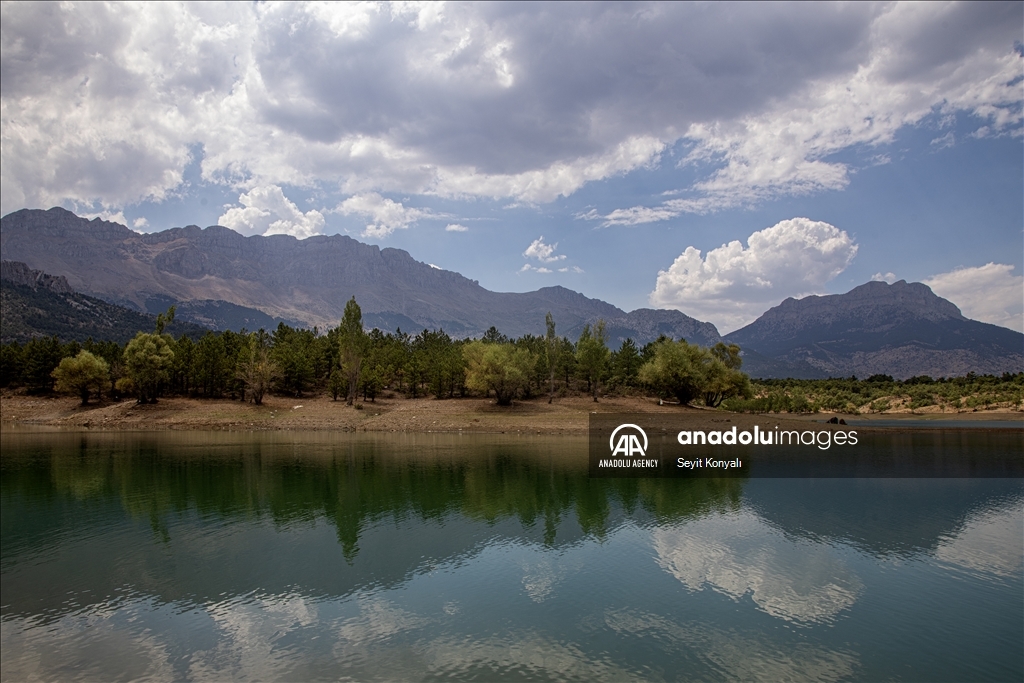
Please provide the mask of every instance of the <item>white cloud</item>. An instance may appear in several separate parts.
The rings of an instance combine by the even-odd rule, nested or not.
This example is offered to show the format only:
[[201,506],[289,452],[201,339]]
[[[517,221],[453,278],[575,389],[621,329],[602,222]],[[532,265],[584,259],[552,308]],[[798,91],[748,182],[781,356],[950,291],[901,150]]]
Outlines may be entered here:
[[445,228],[446,231],[451,232],[465,232],[469,230],[469,228],[463,225],[459,224],[448,224]]
[[523,265],[519,272],[535,272],[543,274],[548,274],[553,272],[552,270],[546,267],[542,266],[534,266],[528,263]]
[[281,188],[277,186],[261,186],[239,196],[239,203],[244,206],[229,208],[218,220],[219,224],[233,229],[245,235],[262,235],[285,234],[294,236],[301,239],[322,233],[325,226],[325,220],[321,212],[313,210],[304,213],[285,196]]
[[877,272],[870,277],[871,281],[876,281],[885,282],[889,284],[896,282],[898,278],[894,273],[890,272],[883,273]]
[[1014,265],[991,262],[983,266],[961,268],[923,280],[936,294],[951,301],[958,306],[966,317],[1024,332],[1024,276],[1013,275]]
[[540,12],[530,6],[277,3],[181,4],[3,3],[0,211],[70,202],[119,208],[144,199],[162,200],[181,187],[192,149],[203,149],[202,178],[248,187],[320,185],[338,187],[347,194],[400,192],[458,197],[507,197],[524,202],[549,202],[592,182],[658,163],[667,146],[684,141],[697,181],[665,205],[612,211],[605,220],[624,225],[757,203],[774,197],[845,188],[852,167],[834,156],[840,151],[889,143],[898,130],[936,112],[975,114],[986,136],[1020,132],[1020,3],[763,5],[736,14],[729,6],[670,3],[650,5],[576,4]]
[[544,242],[543,236],[533,241],[523,253],[523,256],[527,258],[534,258],[541,262],[548,263],[556,262],[565,259],[566,255],[559,255],[555,254],[558,244],[549,245]]
[[738,328],[754,320],[769,307],[788,297],[798,297],[819,292],[824,284],[838,275],[852,262],[859,248],[847,233],[829,224],[798,217],[780,222],[773,226],[751,234],[746,247],[737,240],[711,250],[703,258],[700,250],[690,246],[664,271],[659,271],[655,288],[648,297],[652,305],[663,308],[676,308],[698,319],[713,322],[723,334]]
[[[255,16],[242,5],[188,7],[171,4],[146,5],[88,3],[84,4],[2,4],[2,102],[0,106],[3,212],[24,206],[45,208],[66,201],[119,207],[145,199],[162,200],[181,185],[191,144],[205,141],[214,131],[210,120],[226,113],[220,105],[248,64]],[[248,123],[244,118],[221,122],[227,134]]]
[[398,229],[404,229],[419,219],[434,215],[430,211],[406,207],[401,203],[383,197],[375,192],[372,192],[353,196],[343,201],[336,207],[335,211],[346,215],[357,214],[367,217],[371,222],[366,225],[363,235],[367,237],[382,238],[386,237]]
[[602,217],[604,226],[621,225],[635,225],[666,220],[677,216],[681,213],[667,204],[661,207],[654,208],[638,206],[626,209],[617,209]]
[[78,215],[91,220],[98,218],[104,221],[116,223],[127,226],[129,222],[124,215],[123,211],[119,210],[105,210],[97,212],[79,212]]
[[133,221],[132,227],[137,230],[141,230],[149,226],[149,221],[144,217],[139,217]]
[[930,145],[935,147],[938,149],[943,149],[954,146],[956,143],[955,135],[952,130],[944,135],[931,140]]

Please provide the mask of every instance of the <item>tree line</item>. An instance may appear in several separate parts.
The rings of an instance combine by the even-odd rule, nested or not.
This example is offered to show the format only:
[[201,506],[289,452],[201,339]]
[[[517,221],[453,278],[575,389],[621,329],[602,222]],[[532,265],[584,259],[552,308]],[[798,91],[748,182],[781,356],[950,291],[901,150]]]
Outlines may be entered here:
[[972,411],[1001,406],[1019,409],[1024,406],[1024,372],[1006,373],[999,375],[969,373],[961,377],[935,378],[923,375],[898,380],[889,375],[876,374],[860,380],[856,377],[811,380],[789,379],[756,380],[751,383],[752,395],[730,397],[723,405],[729,410],[745,412],[805,413],[812,412],[878,413],[893,410],[916,410],[933,406],[943,410]]
[[145,404],[167,395],[245,400],[260,404],[267,392],[295,397],[325,393],[349,403],[374,400],[384,392],[412,397],[432,396],[439,399],[479,395],[493,396],[500,406],[520,399],[585,394],[597,401],[602,392],[649,393],[684,404],[696,401],[713,407],[730,398],[751,396],[749,379],[741,371],[740,347],[719,343],[710,349],[663,337],[641,347],[629,338],[614,352],[607,347],[604,321],[586,326],[575,341],[557,334],[554,318],[548,313],[545,334],[509,338],[492,326],[480,339],[454,339],[442,330],[424,330],[416,334],[364,330],[360,308],[353,297],[347,304],[339,326],[325,330],[294,328],[282,322],[274,331],[208,332],[197,339],[184,335],[175,338],[164,330],[174,319],[174,307],[158,317],[153,332],[140,332],[125,345],[110,341],[62,342],[54,336],[0,346],[0,387],[24,387],[32,393],[61,392],[79,396],[84,404],[93,396],[132,397]]

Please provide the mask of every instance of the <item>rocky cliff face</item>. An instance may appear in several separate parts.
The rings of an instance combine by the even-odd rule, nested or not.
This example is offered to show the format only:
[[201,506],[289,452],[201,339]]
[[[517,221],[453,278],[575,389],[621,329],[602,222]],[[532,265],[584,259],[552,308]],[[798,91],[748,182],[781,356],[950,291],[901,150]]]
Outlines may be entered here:
[[[954,304],[937,296],[925,284],[900,281],[891,285],[881,282],[869,282],[841,295],[813,296],[799,300],[788,299],[768,311],[753,323],[726,336],[726,340],[757,353],[763,358],[786,364],[790,375],[803,366],[805,376],[868,376],[878,373],[904,378],[917,375],[944,376],[962,375],[968,372],[987,373],[1018,372],[1024,370],[1024,335],[1007,329],[967,319]],[[765,376],[772,376],[772,370],[766,367]]]
[[3,260],[0,264],[0,279],[5,280],[17,285],[27,286],[35,290],[41,288],[49,290],[59,294],[70,294],[74,292],[64,276],[53,276],[38,270],[32,270],[24,263],[20,262]]
[[632,336],[640,345],[664,333],[702,343],[719,340],[716,328],[674,311],[637,311],[629,314],[612,305],[559,286],[525,293],[494,293],[455,272],[436,269],[411,257],[406,251],[366,245],[343,235],[319,236],[301,240],[286,236],[246,237],[220,226],[177,228],[151,234],[138,234],[119,224],[84,219],[57,207],[48,211],[22,210],[5,216],[0,223],[0,245],[6,258],[15,258],[35,268],[66,276],[71,287],[93,296],[146,311],[178,302],[210,310],[214,303],[221,302],[260,311],[274,318],[324,327],[337,325],[349,297],[356,296],[367,322],[388,329],[442,328],[455,336],[476,336],[493,325],[507,335],[543,334],[545,314],[552,312],[560,334],[578,335],[584,324],[603,318],[616,330],[613,340]]
[[[73,291],[63,276],[53,276],[37,270],[29,269],[24,263],[4,261],[0,263],[0,343],[27,342],[35,338],[55,336],[64,341],[109,340],[125,343],[138,332],[154,329],[156,317],[119,306]],[[185,320],[177,319],[165,329],[174,336],[185,334],[195,339],[208,330]]]

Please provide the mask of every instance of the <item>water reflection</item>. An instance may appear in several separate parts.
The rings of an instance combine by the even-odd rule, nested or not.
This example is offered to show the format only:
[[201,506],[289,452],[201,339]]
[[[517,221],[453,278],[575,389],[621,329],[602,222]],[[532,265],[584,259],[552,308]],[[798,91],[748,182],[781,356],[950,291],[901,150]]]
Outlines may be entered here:
[[708,587],[738,599],[749,594],[758,607],[773,616],[798,622],[827,622],[854,603],[862,588],[861,580],[846,564],[835,546],[785,537],[755,514],[746,513],[714,516],[684,525],[663,526],[653,531],[653,541],[658,563],[692,591]]
[[952,533],[943,534],[934,554],[940,561],[971,571],[986,573],[1008,579],[1020,576],[1024,559],[1024,508],[1010,500],[994,501],[992,505],[971,515]]
[[765,639],[734,634],[693,620],[676,620],[653,613],[647,613],[634,610],[622,610],[608,613],[607,624],[618,633],[640,639],[657,638],[669,643],[674,650],[695,652],[713,679],[778,681],[793,680],[820,681],[836,681],[849,677],[857,668],[857,656],[845,651],[835,651],[805,643],[798,643],[781,652],[776,643],[766,642]]
[[353,679],[522,678],[533,680],[719,679],[822,680],[891,678],[894,671],[916,679],[1020,679],[1024,652],[1024,488],[1019,480],[590,480],[585,440],[445,436],[25,434],[3,433],[1,466],[0,679]]

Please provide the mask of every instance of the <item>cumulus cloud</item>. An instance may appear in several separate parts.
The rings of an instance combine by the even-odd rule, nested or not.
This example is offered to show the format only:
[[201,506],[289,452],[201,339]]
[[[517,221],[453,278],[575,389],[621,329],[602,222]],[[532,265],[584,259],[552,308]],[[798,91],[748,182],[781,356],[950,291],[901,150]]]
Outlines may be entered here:
[[983,266],[961,268],[923,280],[936,294],[951,301],[958,306],[966,317],[1024,332],[1024,276],[1012,274],[1014,265],[991,262]]
[[665,270],[659,271],[655,288],[648,297],[652,305],[662,308],[676,308],[698,319],[713,322],[724,334],[752,321],[768,308],[787,297],[799,297],[819,292],[822,286],[846,269],[856,255],[858,247],[847,233],[827,223],[798,217],[780,222],[750,235],[746,247],[738,240],[711,250],[703,257],[700,249],[690,246]]
[[433,215],[430,211],[406,207],[401,203],[382,197],[379,193],[372,192],[351,197],[343,201],[336,207],[335,211],[347,215],[355,214],[367,217],[371,221],[366,225],[363,235],[367,237],[382,238],[386,237],[398,229],[404,229],[419,219]]
[[870,277],[871,281],[875,281],[884,282],[891,284],[897,281],[897,277],[894,273],[890,272],[883,273],[877,272]]
[[469,230],[469,228],[460,224],[452,224],[448,224],[445,228],[446,231],[451,232],[465,232]]
[[[184,168],[190,160],[190,146],[215,134],[209,123],[225,113],[221,105],[246,67],[255,23],[253,13],[241,5],[196,6],[87,3],[83,5],[37,4],[5,4],[0,7],[0,42],[4,56],[0,70],[2,85],[0,199],[4,212],[24,206],[47,207],[67,201],[117,207],[145,199],[162,200],[182,184]],[[244,118],[221,122],[221,130],[234,135],[234,127],[246,125]]]
[[304,213],[284,195],[283,190],[277,186],[257,187],[239,196],[241,207],[231,207],[217,220],[221,225],[231,228],[245,235],[265,235],[282,234],[291,235],[301,239],[322,233],[325,226],[325,219],[321,212],[313,210]]
[[507,197],[534,204],[569,195],[587,183],[663,162],[663,151],[681,140],[698,179],[665,205],[619,209],[604,217],[612,225],[628,225],[763,201],[772,197],[843,188],[849,181],[850,163],[836,160],[836,152],[891,142],[896,131],[936,112],[971,113],[988,136],[1020,130],[1020,3],[758,5],[739,13],[727,5],[682,4],[496,5],[259,3],[195,4],[3,3],[0,13],[2,108],[0,202],[4,211],[71,201],[116,208],[145,199],[161,200],[180,188],[192,149],[202,146],[202,178],[244,187],[323,185],[351,195],[397,192],[455,197]]
[[544,237],[540,236],[539,238],[533,241],[523,253],[523,256],[527,258],[533,258],[545,263],[551,263],[564,260],[567,256],[555,254],[558,244],[549,245],[544,242]]

